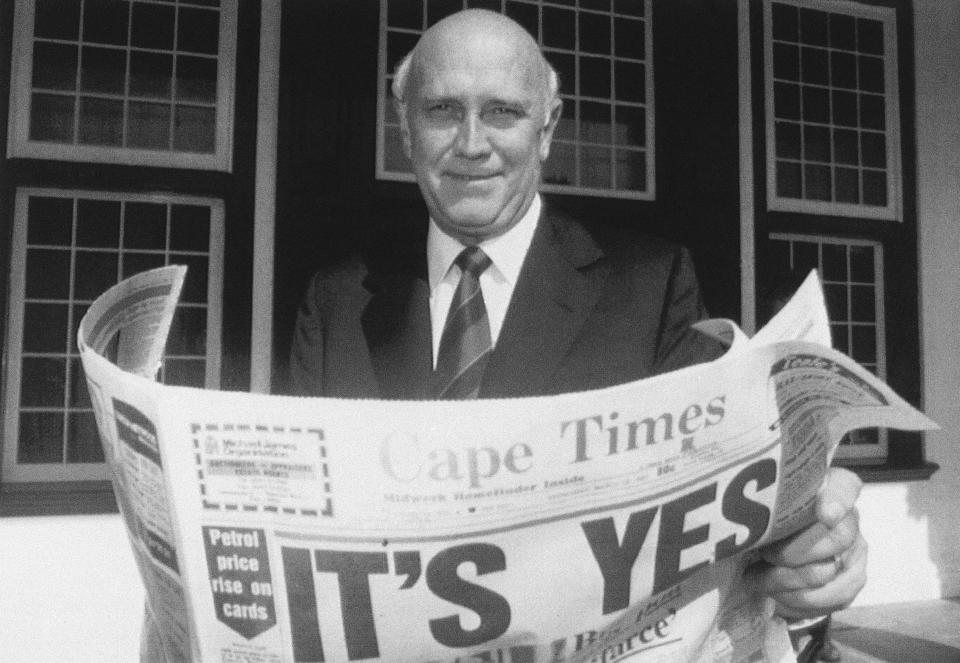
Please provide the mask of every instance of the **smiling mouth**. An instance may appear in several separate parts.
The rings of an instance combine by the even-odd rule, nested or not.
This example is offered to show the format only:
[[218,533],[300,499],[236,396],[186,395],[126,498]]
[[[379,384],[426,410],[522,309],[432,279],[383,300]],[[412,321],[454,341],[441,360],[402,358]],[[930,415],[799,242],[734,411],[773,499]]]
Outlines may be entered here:
[[497,174],[469,174],[447,173],[447,177],[458,181],[467,182],[476,182],[489,180],[495,177]]

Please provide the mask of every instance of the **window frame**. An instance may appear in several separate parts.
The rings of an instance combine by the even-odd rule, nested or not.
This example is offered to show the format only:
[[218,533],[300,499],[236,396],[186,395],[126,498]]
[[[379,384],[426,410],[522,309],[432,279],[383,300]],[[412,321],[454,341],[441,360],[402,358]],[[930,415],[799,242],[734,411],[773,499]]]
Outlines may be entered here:
[[57,484],[100,485],[110,477],[107,463],[18,463],[19,437],[19,417],[12,414],[20,411],[21,366],[26,288],[27,233],[29,200],[31,196],[58,198],[160,203],[165,205],[190,204],[207,206],[210,210],[210,233],[208,241],[208,262],[206,312],[207,325],[205,387],[213,389],[219,388],[221,373],[224,267],[224,234],[225,226],[224,201],[220,198],[178,194],[105,191],[82,189],[62,189],[54,187],[18,187],[15,193],[7,319],[2,385],[4,419],[0,465],[0,482],[5,492],[14,486],[30,487]]
[[[626,189],[604,188],[542,182],[540,188],[542,192],[615,199],[651,201],[656,199],[655,101],[654,85],[655,67],[653,56],[653,13],[652,0],[637,0],[644,3],[644,26],[645,50],[643,64],[646,69],[644,102],[646,147],[626,150],[644,153],[646,173],[646,189],[642,191]],[[384,181],[415,182],[414,173],[388,170],[386,166],[386,150],[387,106],[392,103],[392,97],[387,94],[387,88],[393,72],[387,70],[387,30],[419,35],[423,32],[408,28],[391,27],[387,25],[388,3],[392,0],[380,0],[378,43],[378,56],[375,179]],[[582,12],[613,16],[618,15],[613,7],[607,12],[590,10],[551,0],[519,0],[538,8],[555,7],[573,11],[578,15]],[[562,143],[576,148],[586,144],[579,140],[580,125],[575,122],[577,137],[566,139],[553,138],[553,148]],[[616,179],[616,157],[618,144],[608,146],[611,152],[611,183]],[[535,37],[544,51],[570,52],[565,50],[542,46],[542,18],[538,21],[539,34]],[[560,93],[563,101],[576,103],[581,97],[576,93],[570,94]],[[578,174],[581,167],[581,159],[577,154],[575,164]],[[501,13],[505,11],[506,0],[499,0]],[[612,96],[607,100],[613,107],[619,102]],[[572,54],[579,55],[579,41]],[[469,0],[463,0],[464,6],[468,6]],[[424,15],[428,4],[423,3]],[[613,62],[614,58],[612,54],[607,57]]]
[[[846,247],[857,246],[867,246],[873,248],[874,323],[876,351],[875,365],[876,369],[875,375],[882,380],[887,381],[886,331],[884,302],[886,295],[884,267],[884,247],[881,241],[864,239],[792,232],[770,232],[769,241],[801,242],[818,245],[818,273],[822,283],[842,283],[825,280],[822,259],[822,247],[829,244]],[[836,450],[835,459],[843,463],[878,465],[886,462],[889,454],[889,436],[886,428],[879,428],[877,445],[869,444],[841,443]],[[847,328],[854,326],[849,314],[851,303],[848,297],[848,317],[842,324]],[[790,255],[792,271],[794,254],[791,243]],[[833,323],[831,319],[831,336],[833,336]],[[852,282],[848,280],[844,283],[849,286]]]
[[[15,3],[8,119],[7,158],[26,158],[180,168],[233,172],[233,120],[235,94],[237,25],[238,15],[237,0],[221,0],[219,46],[217,61],[215,149],[213,153],[195,153],[179,151],[61,143],[31,140],[29,135],[32,89],[35,0],[26,0]],[[124,104],[131,99],[125,90],[123,97]],[[79,98],[80,92],[75,90],[73,98]],[[68,43],[83,44],[78,35],[77,41]]]
[[[900,57],[897,29],[897,11],[892,7],[862,4],[846,0],[763,0],[763,82],[765,111],[766,169],[766,190],[768,211],[791,212],[891,221],[902,221],[903,209],[903,171],[901,141],[901,118],[899,77]],[[880,21],[884,26],[885,129],[887,169],[887,204],[883,206],[783,197],[777,196],[776,173],[774,93],[772,7],[773,3],[793,5],[799,8],[816,9],[829,13],[840,14]],[[831,156],[830,164],[831,168],[837,164]],[[806,163],[801,155],[800,163]],[[833,128],[832,120],[827,126]]]

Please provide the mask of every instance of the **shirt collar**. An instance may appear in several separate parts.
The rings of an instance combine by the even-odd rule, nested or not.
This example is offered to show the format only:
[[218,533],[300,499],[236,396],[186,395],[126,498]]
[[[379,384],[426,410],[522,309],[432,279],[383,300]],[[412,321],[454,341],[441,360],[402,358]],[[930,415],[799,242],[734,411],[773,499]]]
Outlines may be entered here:
[[[542,205],[539,194],[536,194],[529,208],[518,223],[501,235],[482,241],[479,245],[492,261],[492,266],[502,279],[515,285],[534,234]],[[462,243],[443,232],[431,217],[428,231],[427,246],[429,285],[432,292],[447,274],[456,258],[465,247]]]

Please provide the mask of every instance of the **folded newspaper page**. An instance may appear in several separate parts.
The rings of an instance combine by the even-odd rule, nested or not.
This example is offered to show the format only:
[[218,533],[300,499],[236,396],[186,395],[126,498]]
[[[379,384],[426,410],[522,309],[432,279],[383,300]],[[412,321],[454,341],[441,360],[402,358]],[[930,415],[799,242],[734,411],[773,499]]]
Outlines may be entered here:
[[148,618],[158,641],[157,660],[260,663],[342,661],[535,663],[641,661],[753,662],[793,660],[782,622],[772,618],[772,605],[741,579],[755,549],[813,522],[815,498],[838,440],[850,429],[872,425],[922,430],[935,426],[868,371],[829,347],[829,328],[818,281],[813,274],[786,308],[751,340],[729,321],[708,321],[702,329],[729,342],[727,354],[713,362],[613,388],[549,397],[451,402],[355,400],[269,396],[165,386],[154,381],[186,269],[170,266],[137,275],[112,288],[94,303],[80,325],[79,346],[118,502],[146,589]]

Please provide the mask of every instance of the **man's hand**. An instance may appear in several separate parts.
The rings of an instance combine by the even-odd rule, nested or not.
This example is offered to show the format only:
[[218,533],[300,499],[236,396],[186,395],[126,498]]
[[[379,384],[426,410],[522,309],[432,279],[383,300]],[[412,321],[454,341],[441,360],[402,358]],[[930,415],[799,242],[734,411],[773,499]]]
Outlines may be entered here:
[[819,494],[816,505],[817,521],[794,535],[763,550],[762,562],[756,564],[747,572],[754,575],[762,591],[777,602],[777,614],[786,618],[807,618],[826,614],[847,607],[866,583],[867,544],[860,533],[858,515],[855,504],[863,482],[850,471],[838,468],[829,468]]

